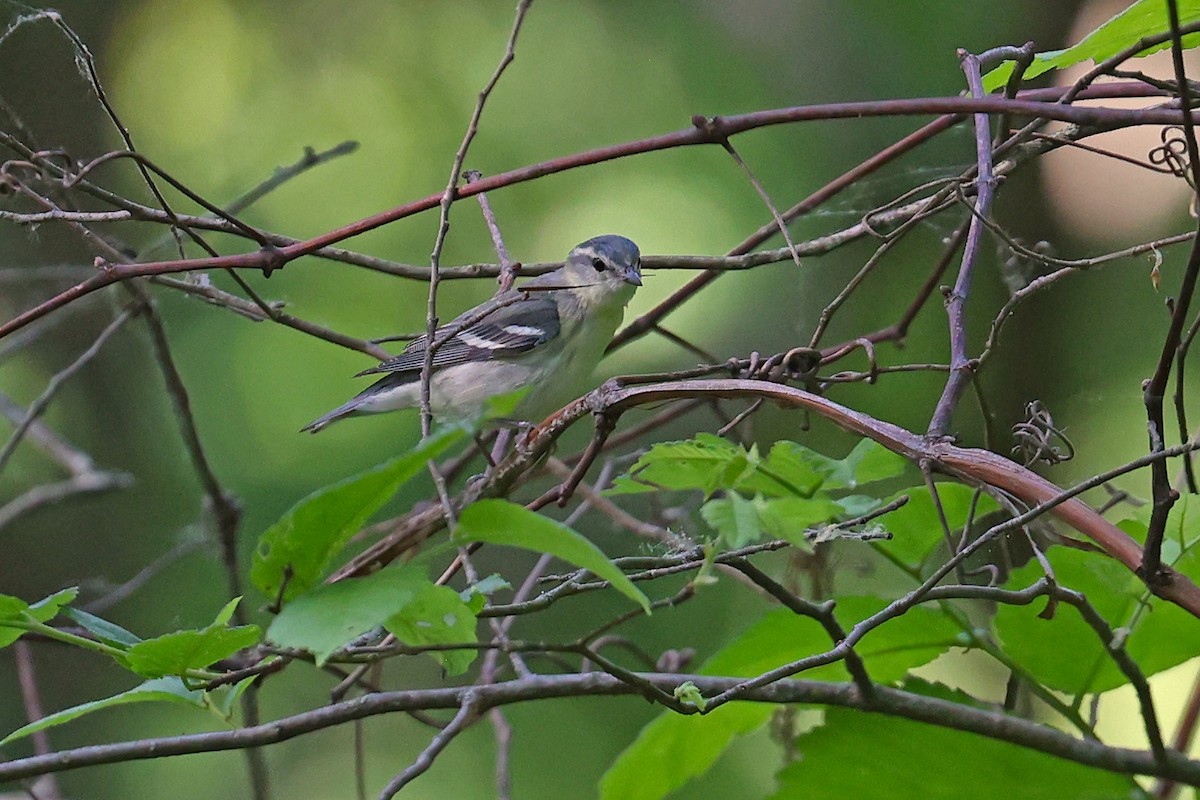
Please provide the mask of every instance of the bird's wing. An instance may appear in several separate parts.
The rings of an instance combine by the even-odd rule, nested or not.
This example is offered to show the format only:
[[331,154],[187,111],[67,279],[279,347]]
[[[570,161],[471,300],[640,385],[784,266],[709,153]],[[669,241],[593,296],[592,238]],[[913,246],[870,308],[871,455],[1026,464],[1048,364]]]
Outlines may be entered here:
[[[440,346],[434,354],[432,365],[434,370],[465,363],[509,358],[526,353],[556,337],[561,329],[557,306],[553,298],[544,294],[528,296],[492,311],[479,321],[462,330]],[[360,375],[389,372],[419,371],[423,366],[429,338],[423,336],[410,343],[402,353],[358,374]],[[434,335],[436,339],[463,318],[475,315],[472,309],[448,325],[438,328]]]

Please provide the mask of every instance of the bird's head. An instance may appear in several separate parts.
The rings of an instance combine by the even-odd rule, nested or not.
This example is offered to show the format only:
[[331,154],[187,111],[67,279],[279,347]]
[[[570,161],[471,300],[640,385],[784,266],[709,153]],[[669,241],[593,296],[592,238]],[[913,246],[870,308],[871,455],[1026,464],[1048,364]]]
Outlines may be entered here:
[[568,257],[566,266],[574,275],[588,283],[596,283],[601,285],[626,284],[636,287],[642,285],[640,251],[636,244],[629,239],[618,235],[602,235],[588,240],[574,247]]

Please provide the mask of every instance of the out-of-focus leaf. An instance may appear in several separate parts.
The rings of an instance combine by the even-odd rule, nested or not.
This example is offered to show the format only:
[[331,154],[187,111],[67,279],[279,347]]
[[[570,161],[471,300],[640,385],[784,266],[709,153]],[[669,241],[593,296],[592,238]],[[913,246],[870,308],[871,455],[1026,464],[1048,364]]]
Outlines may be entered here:
[[[828,480],[840,487],[852,489],[865,484],[897,477],[902,474],[909,464],[905,459],[871,440],[864,439],[859,441],[847,456],[840,460],[832,462],[833,469],[828,476]],[[831,488],[827,482],[826,488]]]
[[464,509],[452,534],[452,541],[459,543],[478,541],[510,546],[553,555],[567,562],[589,570],[598,576],[612,583],[613,587],[640,605],[649,614],[651,609],[648,598],[590,541],[567,526],[505,500],[491,499],[479,501]]
[[288,600],[315,585],[340,551],[365,522],[395,494],[401,486],[423,469],[426,462],[438,456],[463,438],[466,430],[456,427],[440,429],[412,450],[368,471],[315,491],[300,501],[260,537],[251,568],[251,580],[268,598],[275,599],[284,586],[283,599]]

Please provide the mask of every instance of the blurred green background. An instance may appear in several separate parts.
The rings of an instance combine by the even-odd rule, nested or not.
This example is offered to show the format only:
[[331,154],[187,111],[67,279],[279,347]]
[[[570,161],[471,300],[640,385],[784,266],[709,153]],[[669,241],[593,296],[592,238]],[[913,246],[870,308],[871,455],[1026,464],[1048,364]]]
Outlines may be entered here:
[[[243,215],[252,224],[295,237],[307,237],[443,188],[477,94],[494,69],[512,24],[512,2],[114,2],[59,2],[64,19],[91,48],[110,99],[142,152],[211,201],[232,199],[302,153],[354,139],[360,150],[295,179]],[[491,99],[465,166],[491,174],[558,156],[683,128],[694,114],[729,114],[811,103],[956,94],[964,84],[954,53],[1034,40],[1040,50],[1063,46],[1086,17],[1094,25],[1124,4],[1003,0],[987,4],[945,0],[624,2],[537,0],[527,20],[514,62]],[[357,390],[351,374],[373,363],[366,356],[157,289],[157,299],[216,474],[245,502],[242,549],[301,495],[407,448],[418,436],[416,414],[389,415],[346,424],[314,438],[297,429]],[[140,322],[133,322],[61,392],[45,419],[107,469],[129,471],[138,481],[132,489],[39,511],[0,532],[0,591],[34,599],[73,583],[99,594],[204,527],[202,500]],[[1003,433],[1030,399],[1041,398],[1076,442],[1080,458],[1049,475],[1063,485],[1134,457],[1147,446],[1139,381],[1150,372],[1168,322],[1142,259],[1072,279],[1022,307],[982,380]],[[513,258],[528,262],[560,259],[576,242],[607,231],[633,237],[647,254],[721,254],[770,218],[754,191],[723,151],[713,147],[660,152],[563,173],[494,193],[491,199]],[[1086,255],[1189,228],[1185,204],[1168,180],[1146,190],[1169,206],[1153,213],[1133,198],[1132,178],[1094,157],[1076,163],[1054,155],[1068,166],[1064,179],[1031,169],[1016,175],[1002,191],[996,215],[1026,241],[1050,240],[1060,255]],[[817,313],[872,252],[862,243],[823,257],[725,276],[668,321],[668,327],[722,358],[806,343]],[[606,766],[655,711],[639,700],[589,700],[513,708],[515,789],[521,798],[586,796]],[[61,147],[82,159],[119,147],[119,139],[78,73],[69,44],[50,24],[22,25],[0,41],[0,95],[45,147]],[[306,258],[269,278],[247,274],[256,289],[300,316],[364,338],[422,329],[426,286],[335,263]],[[737,138],[734,143],[783,209],[925,120],[867,119],[770,128]],[[99,798],[134,796],[238,796],[246,786],[239,755],[223,754],[98,768],[62,776],[69,795]],[[214,554],[205,550],[175,563],[108,615],[143,636],[206,623],[228,597]],[[917,151],[792,227],[798,240],[841,228],[914,185],[955,173],[974,158],[965,128]],[[952,223],[935,220],[894,252],[836,319],[827,343],[894,321],[926,275]],[[0,360],[0,390],[27,404],[102,328],[123,296],[112,291],[83,301],[37,342]],[[665,618],[629,627],[649,651],[693,645],[703,658],[764,609],[760,599],[723,585]],[[268,749],[277,797],[345,797],[352,783],[351,731],[346,726]],[[0,228],[0,309],[7,318],[66,284],[17,279],[16,269],[56,264],[90,265],[93,256],[60,227]],[[40,645],[35,651],[48,710],[129,689],[129,675],[83,654]],[[406,797],[492,797],[492,732],[481,724],[450,748]],[[137,707],[85,719],[51,732],[56,747],[198,730],[214,723],[195,713]],[[942,379],[912,374],[833,391],[832,398],[894,422],[923,431]],[[760,796],[769,791],[775,756],[764,757],[765,735],[740,742],[713,773],[678,797]],[[371,786],[376,786],[416,756],[430,732],[411,720],[388,717],[367,723]],[[353,249],[404,262],[427,265],[438,219],[427,212],[345,243]],[[267,717],[320,705],[330,687],[327,679],[297,668],[269,681],[263,694]],[[490,241],[473,200],[455,205],[444,265],[494,260]],[[697,358],[662,339],[648,336],[603,364],[605,375],[690,367]],[[944,314],[936,297],[920,317],[904,351],[882,348],[887,363],[945,360]],[[797,415],[767,409],[756,430],[764,442],[787,435],[841,456],[852,441],[820,424],[804,433]],[[560,608],[541,623],[544,635],[571,636],[624,607],[615,600]],[[977,334],[1007,296],[989,243],[970,308]],[[0,477],[0,503],[58,473],[26,446]],[[648,277],[627,318],[644,312],[691,276],[667,270]],[[491,294],[491,281],[444,283],[444,318]],[[579,526],[613,553],[640,546],[590,514]],[[110,165],[101,174],[115,190],[150,201],[129,165]],[[162,234],[149,225],[106,229],[142,251]],[[963,442],[982,442],[980,418],[968,399],[957,420]],[[0,693],[0,730],[25,721],[17,695]],[[406,682],[438,682],[433,665],[412,663],[394,670]],[[716,427],[708,414],[677,423],[660,438]],[[1183,253],[1167,252],[1163,287],[1176,286]],[[1080,208],[1096,197],[1122,212],[1116,222]],[[0,27],[26,13],[19,4],[0,1]],[[398,511],[430,490],[420,481],[394,504]],[[2,653],[0,686],[15,686],[11,655]],[[1084,190],[1067,181],[1081,172],[1101,182]],[[519,569],[517,558],[485,561],[485,568]],[[244,242],[214,239],[225,252],[242,252]],[[1127,487],[1145,495],[1149,479],[1138,476]]]

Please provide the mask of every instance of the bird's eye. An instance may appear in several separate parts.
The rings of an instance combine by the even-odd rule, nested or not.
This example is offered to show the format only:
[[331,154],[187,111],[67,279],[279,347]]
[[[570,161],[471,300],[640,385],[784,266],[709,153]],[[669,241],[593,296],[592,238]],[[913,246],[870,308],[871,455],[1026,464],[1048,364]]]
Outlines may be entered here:
[[594,257],[591,262],[592,266],[596,271],[601,272],[605,271],[608,267],[607,263],[602,259],[598,257]]

